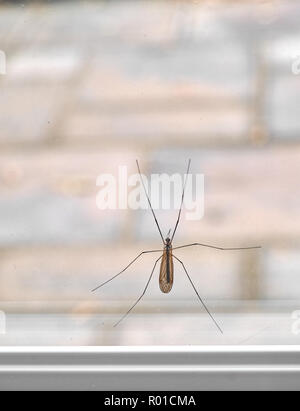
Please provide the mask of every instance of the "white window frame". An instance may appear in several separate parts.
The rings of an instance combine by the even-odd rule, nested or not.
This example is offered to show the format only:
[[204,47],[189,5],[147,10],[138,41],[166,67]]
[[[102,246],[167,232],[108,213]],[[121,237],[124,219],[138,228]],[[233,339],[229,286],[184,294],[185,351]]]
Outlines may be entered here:
[[213,390],[300,390],[300,346],[212,346],[182,347],[163,347],[0,347],[0,390],[82,390],[161,391],[186,390],[190,391]]

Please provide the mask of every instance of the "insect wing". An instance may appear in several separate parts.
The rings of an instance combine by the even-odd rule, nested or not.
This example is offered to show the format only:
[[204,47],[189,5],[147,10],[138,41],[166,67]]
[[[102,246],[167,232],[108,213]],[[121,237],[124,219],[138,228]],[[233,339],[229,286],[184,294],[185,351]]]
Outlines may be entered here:
[[163,254],[160,270],[159,282],[160,290],[164,293],[169,293],[171,290],[173,286],[174,271],[173,262],[173,258],[171,248],[169,251],[165,250]]

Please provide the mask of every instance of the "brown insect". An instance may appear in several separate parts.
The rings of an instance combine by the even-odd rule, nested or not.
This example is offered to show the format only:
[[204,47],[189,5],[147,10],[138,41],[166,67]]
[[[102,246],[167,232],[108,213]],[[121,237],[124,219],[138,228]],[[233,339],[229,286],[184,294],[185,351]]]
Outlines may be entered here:
[[172,248],[171,241],[169,237],[166,240],[166,245],[163,253],[160,270],[159,282],[160,290],[164,293],[168,293],[172,290],[174,278],[174,269],[173,265]]
[[133,309],[139,302],[145,294],[152,278],[156,267],[161,259],[160,267],[159,284],[160,290],[164,293],[168,293],[172,290],[174,278],[174,259],[180,263],[199,300],[208,314],[211,318],[221,333],[223,333],[221,328],[207,307],[205,303],[199,294],[183,262],[174,255],[173,251],[176,250],[193,246],[197,246],[206,247],[218,250],[226,251],[244,250],[257,249],[262,247],[260,246],[249,247],[227,248],[199,243],[195,243],[173,247],[173,242],[181,216],[187,179],[190,169],[191,160],[189,160],[182,193],[181,203],[177,220],[172,236],[170,236],[171,230],[169,232],[166,239],[163,238],[162,232],[155,214],[143,180],[138,161],[136,161],[141,180],[146,196],[163,244],[163,250],[155,250],[143,251],[120,272],[92,290],[94,292],[123,273],[143,255],[151,253],[162,253],[162,255],[156,260],[143,292],[134,304],[114,326],[117,326]]

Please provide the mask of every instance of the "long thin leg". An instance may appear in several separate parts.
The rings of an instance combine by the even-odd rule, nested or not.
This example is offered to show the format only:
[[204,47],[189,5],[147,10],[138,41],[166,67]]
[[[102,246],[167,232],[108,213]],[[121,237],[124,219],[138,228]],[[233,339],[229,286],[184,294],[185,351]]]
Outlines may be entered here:
[[206,247],[218,250],[229,251],[240,250],[244,250],[259,249],[263,247],[259,246],[244,247],[232,248],[227,248],[210,245],[206,244],[197,243],[193,243],[191,244],[175,247],[172,249],[175,250],[193,246],[199,246]]
[[172,235],[171,242],[171,244],[173,240],[179,223],[181,215],[183,203],[184,201],[185,188],[186,188],[187,179],[189,172],[190,168],[191,160],[189,160],[188,165],[186,176],[183,188],[181,203],[181,204],[177,220],[174,231]]
[[151,250],[149,251],[144,251],[142,252],[132,261],[120,272],[109,279],[92,290],[91,292],[93,292],[95,291],[106,284],[114,279],[123,273],[135,262],[143,255],[145,254],[158,252],[162,252],[164,250]]
[[198,298],[209,315],[221,333],[223,334],[223,332],[222,330],[214,318],[205,304],[203,300],[200,296],[197,290],[194,285],[192,280],[188,273],[186,268],[183,262],[176,257],[176,256],[172,254],[172,255],[182,266],[193,288]]
[[140,169],[139,163],[137,159],[136,162],[138,170],[141,180],[148,202],[149,205],[154,218],[156,224],[160,234],[163,244],[165,244],[165,243],[158,221],[153,209],[150,199],[145,186]]
[[143,292],[141,295],[134,304],[123,316],[114,326],[115,327],[122,322],[125,318],[132,310],[138,303],[142,298],[146,292],[153,275],[153,274],[158,262],[159,262],[162,257],[161,255],[159,258],[160,259],[157,259],[155,263],[150,276]]

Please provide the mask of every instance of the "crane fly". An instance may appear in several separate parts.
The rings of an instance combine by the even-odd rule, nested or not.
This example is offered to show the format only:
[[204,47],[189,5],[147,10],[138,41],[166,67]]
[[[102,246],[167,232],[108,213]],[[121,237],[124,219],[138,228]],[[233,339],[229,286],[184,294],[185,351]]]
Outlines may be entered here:
[[166,294],[172,290],[174,278],[174,260],[176,260],[182,267],[199,301],[218,329],[222,334],[224,333],[198,292],[188,272],[184,263],[174,255],[173,251],[190,247],[197,246],[209,248],[217,250],[225,251],[248,250],[261,248],[261,246],[241,247],[227,248],[206,244],[194,242],[194,243],[173,247],[173,241],[180,221],[184,199],[187,180],[190,170],[191,160],[188,161],[188,165],[183,187],[180,207],[175,227],[171,236],[171,229],[166,238],[164,238],[161,229],[154,211],[142,177],[138,160],[136,160],[137,167],[146,197],[161,238],[163,245],[163,249],[143,251],[136,257],[121,271],[109,279],[92,290],[94,292],[123,273],[129,268],[143,255],[151,253],[162,253],[160,257],[156,260],[151,272],[150,276],[141,295],[131,307],[114,326],[116,326],[121,323],[140,301],[142,299],[146,292],[158,263],[160,262],[159,286],[161,291]]

